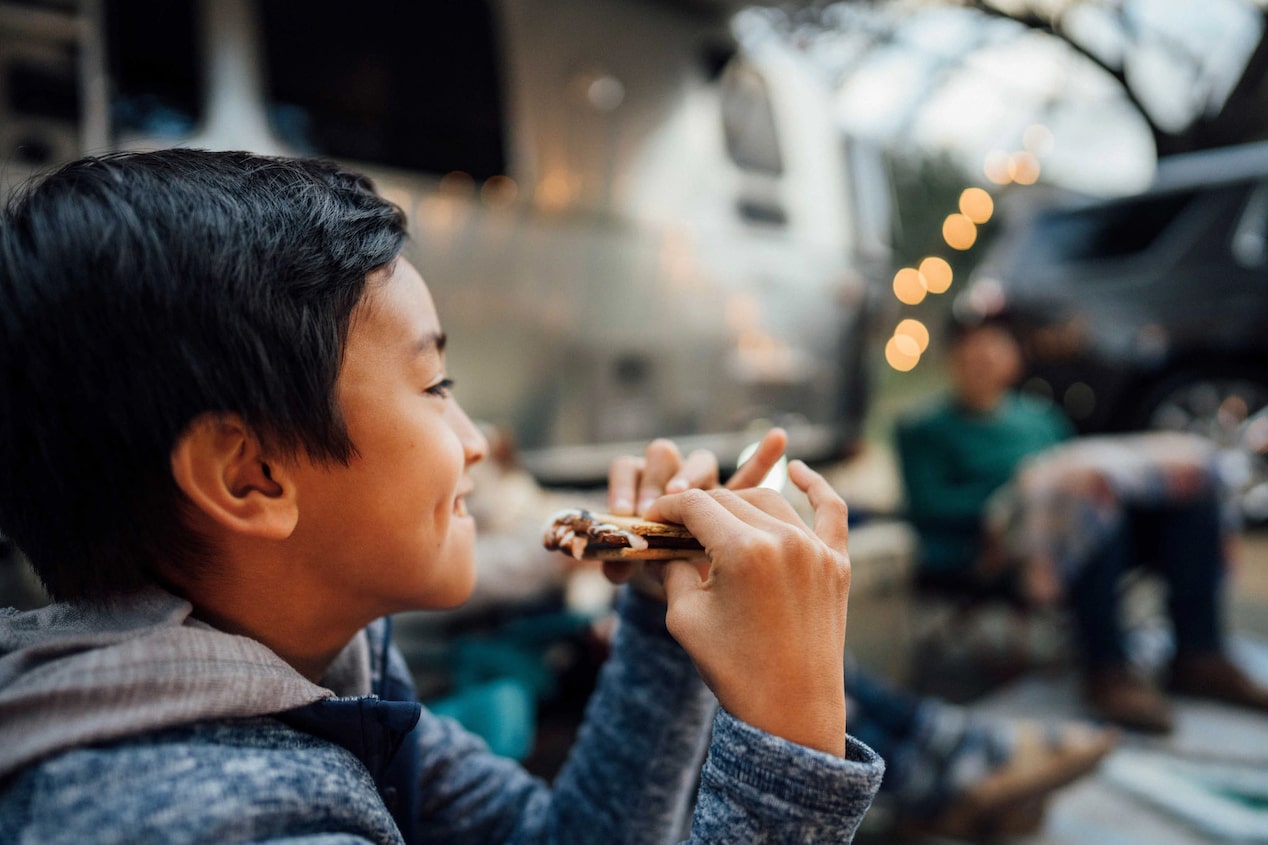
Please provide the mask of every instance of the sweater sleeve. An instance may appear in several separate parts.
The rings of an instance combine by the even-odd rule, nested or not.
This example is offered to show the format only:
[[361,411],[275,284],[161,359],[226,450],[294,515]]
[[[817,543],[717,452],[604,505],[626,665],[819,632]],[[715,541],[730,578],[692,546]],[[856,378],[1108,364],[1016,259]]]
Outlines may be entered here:
[[[664,606],[628,591],[621,602],[619,631],[569,758],[551,790],[512,761],[489,754],[480,741],[449,720],[425,714],[418,730],[423,841],[441,843],[488,841],[525,843],[550,842],[664,843],[681,834],[717,703],[698,676],[689,658],[664,629]],[[836,811],[847,804],[860,817],[875,790],[863,769],[880,779],[880,763],[855,744],[856,760],[838,760],[781,740],[725,716],[716,721],[707,783],[701,787],[692,837],[696,843],[751,841],[736,830],[762,832],[754,841],[786,841],[779,832],[831,823],[834,830],[853,830],[859,819]],[[845,793],[829,801],[819,791],[837,783]],[[755,759],[745,759],[744,741],[754,748]],[[802,789],[803,782],[818,785],[813,794]]]
[[698,805],[693,822],[691,842],[812,843],[851,841],[881,782],[885,764],[871,749],[849,736],[844,759],[788,742],[759,730],[720,710],[716,716],[709,755],[704,768]]

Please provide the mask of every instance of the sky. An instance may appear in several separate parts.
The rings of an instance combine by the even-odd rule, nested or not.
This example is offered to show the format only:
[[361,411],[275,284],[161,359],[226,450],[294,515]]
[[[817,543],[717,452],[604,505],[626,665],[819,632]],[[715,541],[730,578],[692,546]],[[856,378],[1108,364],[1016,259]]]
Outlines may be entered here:
[[[1059,39],[941,2],[901,0],[887,4],[839,4],[836,29],[798,39],[834,85],[838,118],[847,131],[897,148],[948,153],[971,171],[981,171],[988,157],[1011,154],[1037,145],[1040,181],[1089,194],[1127,193],[1145,187],[1153,176],[1155,155],[1149,127],[1112,76]],[[1228,95],[1262,32],[1262,9],[1249,0],[1090,0],[1066,4],[1065,27],[1080,43],[1112,64],[1123,64],[1138,97],[1161,126],[1182,127],[1203,109],[1217,107]],[[894,34],[877,44],[874,35],[885,30]],[[1124,24],[1138,35],[1125,38]]]

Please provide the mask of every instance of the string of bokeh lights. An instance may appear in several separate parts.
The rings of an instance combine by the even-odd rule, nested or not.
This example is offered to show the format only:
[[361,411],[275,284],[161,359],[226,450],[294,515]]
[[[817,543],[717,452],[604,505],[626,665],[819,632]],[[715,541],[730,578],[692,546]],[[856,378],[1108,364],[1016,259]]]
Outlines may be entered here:
[[[1028,186],[1037,183],[1041,170],[1040,159],[1051,151],[1054,139],[1051,130],[1040,124],[1032,124],[1022,133],[1023,149],[1012,152],[996,149],[986,155],[982,172],[987,180],[997,186],[1017,185]],[[960,193],[957,211],[945,216],[942,225],[942,238],[947,248],[965,253],[977,243],[979,227],[990,221],[995,211],[995,203],[990,192],[979,186],[969,186]],[[900,268],[894,275],[892,286],[894,295],[903,305],[918,306],[927,296],[944,294],[951,289],[954,279],[952,268],[947,260],[937,255],[931,255],[921,260],[917,266]],[[920,320],[908,317],[898,323],[885,348],[886,361],[895,371],[908,372],[916,367],[929,344],[929,330]]]

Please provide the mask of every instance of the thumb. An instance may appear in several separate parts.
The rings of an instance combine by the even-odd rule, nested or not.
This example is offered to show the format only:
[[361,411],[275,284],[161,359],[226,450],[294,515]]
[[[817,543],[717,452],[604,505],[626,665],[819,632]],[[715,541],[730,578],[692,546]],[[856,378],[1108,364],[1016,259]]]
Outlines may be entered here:
[[663,580],[667,604],[672,605],[682,598],[699,589],[707,572],[708,561],[697,561],[671,560],[665,566]]

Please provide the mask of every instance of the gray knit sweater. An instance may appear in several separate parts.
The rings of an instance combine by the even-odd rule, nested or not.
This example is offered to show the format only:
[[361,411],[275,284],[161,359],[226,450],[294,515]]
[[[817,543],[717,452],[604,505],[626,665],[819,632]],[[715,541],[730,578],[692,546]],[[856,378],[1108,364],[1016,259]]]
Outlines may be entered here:
[[[156,590],[103,610],[54,605],[35,612],[0,611],[0,842],[11,843],[442,843],[508,842],[663,843],[672,837],[700,773],[690,840],[701,843],[849,842],[879,783],[883,765],[868,748],[851,740],[843,760],[768,735],[718,710],[687,657],[663,629],[663,608],[633,596],[624,600],[614,654],[605,666],[576,746],[552,788],[488,749],[453,721],[433,715],[415,701],[407,672],[381,621],[359,634],[341,654],[320,686],[308,682],[259,642],[214,630],[192,618],[189,604]],[[698,749],[709,738],[703,773],[698,770]]]

